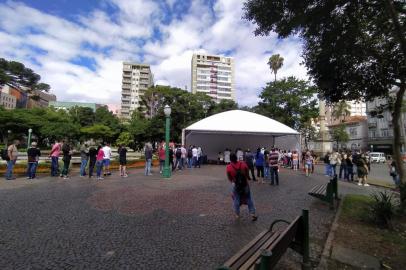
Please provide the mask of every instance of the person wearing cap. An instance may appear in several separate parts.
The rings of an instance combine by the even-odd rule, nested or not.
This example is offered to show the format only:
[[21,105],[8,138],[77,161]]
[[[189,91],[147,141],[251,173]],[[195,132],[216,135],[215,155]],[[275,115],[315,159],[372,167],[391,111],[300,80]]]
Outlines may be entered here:
[[27,179],[34,179],[36,176],[36,170],[38,165],[39,157],[41,156],[41,152],[40,151],[37,147],[37,143],[36,142],[32,142],[30,148],[28,148],[27,153],[28,162],[27,171]]

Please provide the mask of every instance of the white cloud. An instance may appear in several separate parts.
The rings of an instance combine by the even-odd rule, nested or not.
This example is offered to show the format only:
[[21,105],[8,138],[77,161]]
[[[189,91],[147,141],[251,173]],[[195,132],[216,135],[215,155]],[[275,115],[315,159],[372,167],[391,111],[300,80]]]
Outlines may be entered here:
[[[162,10],[154,0],[108,0],[103,2],[115,7],[114,11],[106,10],[106,5],[96,7],[90,12],[77,17],[77,21],[72,21],[42,12],[24,4],[12,1],[0,4],[0,57],[21,61],[41,75],[44,81],[50,84],[60,100],[71,100],[116,103],[120,103],[122,61],[141,61],[151,64],[157,83],[190,89],[190,75],[191,57],[193,52],[200,51],[211,53],[226,53],[235,58],[236,68],[236,85],[238,102],[243,105],[254,105],[258,100],[257,96],[265,84],[274,78],[266,62],[273,53],[280,53],[285,59],[284,65],[278,73],[278,77],[294,75],[301,78],[307,78],[305,68],[299,64],[302,60],[299,56],[301,51],[300,42],[293,38],[279,42],[274,34],[268,37],[257,37],[253,35],[254,26],[249,22],[242,20],[242,0],[217,0],[212,8],[207,5],[207,1],[193,0],[188,10],[179,16],[174,16],[169,23],[162,23],[166,10]],[[172,0],[165,0],[170,10],[174,10],[177,4],[185,4]],[[77,63],[81,60],[92,62],[92,69]],[[154,35],[154,30],[160,32],[159,40]]]

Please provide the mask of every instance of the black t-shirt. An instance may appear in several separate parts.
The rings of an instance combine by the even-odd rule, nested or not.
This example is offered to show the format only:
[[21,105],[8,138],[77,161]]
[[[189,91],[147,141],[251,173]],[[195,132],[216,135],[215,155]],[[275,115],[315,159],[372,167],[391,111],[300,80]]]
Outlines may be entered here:
[[89,152],[88,155],[89,153],[89,158],[92,159],[96,159],[97,153],[98,152],[96,148],[92,147],[89,148]]
[[123,148],[120,148],[119,153],[119,159],[121,160],[125,160],[126,158],[127,149],[125,147],[121,147]]
[[32,147],[27,150],[28,162],[35,162],[37,161],[37,157],[41,156],[41,153],[39,149],[38,148],[34,148]]

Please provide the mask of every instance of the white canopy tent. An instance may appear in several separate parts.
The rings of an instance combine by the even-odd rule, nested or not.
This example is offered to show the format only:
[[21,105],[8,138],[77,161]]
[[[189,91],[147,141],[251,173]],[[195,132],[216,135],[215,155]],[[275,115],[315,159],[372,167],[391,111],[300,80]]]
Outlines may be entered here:
[[283,149],[301,150],[300,141],[300,134],[293,129],[279,122],[264,116],[250,112],[238,110],[233,110],[216,114],[201,120],[191,125],[183,130],[182,139],[182,143],[186,146],[192,145],[201,146],[204,153],[209,160],[216,160],[219,152],[223,152],[227,148],[234,151],[238,148],[245,150],[249,148],[254,151],[259,147],[265,147],[269,149],[273,146]]

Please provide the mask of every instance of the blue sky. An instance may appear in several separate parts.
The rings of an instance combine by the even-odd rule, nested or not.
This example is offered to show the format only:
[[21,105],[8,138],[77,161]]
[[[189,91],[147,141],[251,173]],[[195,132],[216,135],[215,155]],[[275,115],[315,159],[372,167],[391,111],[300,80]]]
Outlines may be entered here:
[[190,65],[191,57],[194,52],[205,52],[235,57],[236,69],[235,79],[238,103],[242,105],[254,105],[258,100],[258,94],[268,81],[273,79],[266,60],[274,53],[280,53],[285,59],[284,67],[277,73],[279,77],[294,75],[300,78],[307,78],[305,69],[300,64],[301,60],[300,56],[301,44],[297,38],[278,40],[274,34],[267,37],[255,37],[253,33],[255,26],[249,22],[242,20],[242,0],[186,0],[100,0],[53,0],[25,1],[0,1],[0,57],[23,62],[40,74],[44,82],[49,83],[59,100],[83,101],[116,104],[120,104],[122,61],[137,61],[150,64],[157,83],[190,89]]

